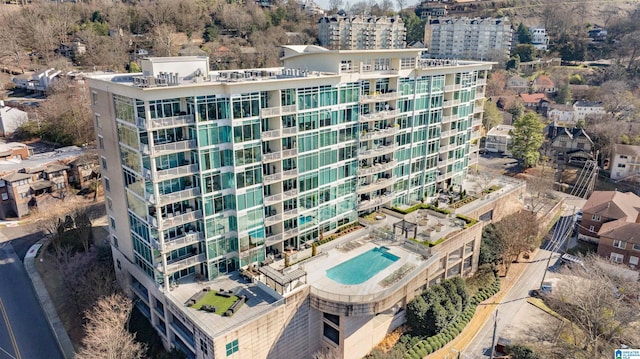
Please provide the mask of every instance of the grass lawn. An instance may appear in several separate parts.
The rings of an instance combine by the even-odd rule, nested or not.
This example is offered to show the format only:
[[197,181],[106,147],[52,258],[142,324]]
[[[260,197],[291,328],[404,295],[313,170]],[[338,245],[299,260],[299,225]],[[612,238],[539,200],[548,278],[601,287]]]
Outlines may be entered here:
[[215,291],[208,291],[203,298],[198,301],[192,308],[198,310],[204,305],[209,305],[213,306],[217,308],[215,313],[222,315],[230,308],[232,304],[238,300],[237,296],[226,297],[217,295]]

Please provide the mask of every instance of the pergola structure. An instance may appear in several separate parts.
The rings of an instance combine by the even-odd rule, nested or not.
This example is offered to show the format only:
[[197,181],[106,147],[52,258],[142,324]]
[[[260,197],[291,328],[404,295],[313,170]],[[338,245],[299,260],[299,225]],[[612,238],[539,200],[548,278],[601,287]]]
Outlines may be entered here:
[[412,229],[414,234],[412,238],[417,238],[417,235],[418,225],[414,223],[406,221],[404,219],[400,221],[393,224],[393,229],[394,239],[396,235],[396,228],[399,228],[401,231],[400,235],[404,234],[404,238],[407,239],[409,238],[409,233]]

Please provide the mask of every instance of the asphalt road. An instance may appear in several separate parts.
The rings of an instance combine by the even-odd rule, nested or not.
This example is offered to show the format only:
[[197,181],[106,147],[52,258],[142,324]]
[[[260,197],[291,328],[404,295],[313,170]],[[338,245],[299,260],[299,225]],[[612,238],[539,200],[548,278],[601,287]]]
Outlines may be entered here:
[[[527,305],[527,299],[529,296],[529,291],[540,287],[543,274],[549,257],[550,251],[540,249],[533,262],[528,265],[523,274],[511,290],[500,304],[495,306],[498,310],[498,315],[497,336],[502,337],[509,338],[509,333],[505,331],[522,306]],[[493,333],[494,321],[490,320],[483,326],[474,339],[464,351],[468,358],[482,358],[489,357]],[[559,254],[555,253],[551,262],[553,264],[555,260],[559,257]]]
[[21,262],[10,243],[0,243],[0,359],[62,359],[63,357],[31,284],[30,280]]

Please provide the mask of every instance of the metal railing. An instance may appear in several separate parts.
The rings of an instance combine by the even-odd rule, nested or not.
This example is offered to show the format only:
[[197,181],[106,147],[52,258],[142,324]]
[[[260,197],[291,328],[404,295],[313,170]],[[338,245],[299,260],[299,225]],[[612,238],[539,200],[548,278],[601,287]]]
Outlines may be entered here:
[[194,220],[202,218],[202,211],[200,210],[189,212],[172,217],[161,220],[161,228],[167,228],[176,226],[194,221]]
[[192,198],[200,194],[200,188],[196,187],[175,192],[169,194],[161,195],[159,199],[160,199],[160,206],[175,202],[183,200]]
[[162,252],[173,250],[173,249],[183,247],[190,244],[195,244],[204,239],[204,234],[201,232],[191,232],[183,234],[185,235],[172,239],[166,239],[163,244],[157,244],[157,242],[154,242],[154,247]]
[[293,170],[288,170],[283,172],[282,175],[282,179],[294,178],[298,176],[298,172],[297,169],[291,169]]
[[282,200],[282,194],[280,193],[278,194],[277,194],[269,196],[265,196],[263,200],[265,204],[269,204],[277,202]]
[[150,122],[150,129],[157,129],[165,127],[183,126],[184,125],[193,124],[195,121],[194,115],[182,115],[178,116],[168,117],[153,119]]
[[390,193],[384,196],[378,196],[373,198],[369,200],[361,201],[358,203],[357,208],[359,210],[363,210],[375,207],[387,203],[393,199],[394,192],[390,192]]
[[366,114],[361,114],[359,118],[363,121],[369,121],[382,120],[390,118],[397,116],[400,112],[400,111],[396,109],[397,110],[392,110],[382,111]]
[[397,161],[395,160],[390,160],[388,163],[378,164],[368,167],[359,167],[358,170],[358,175],[368,175],[381,172],[388,170],[393,169],[397,163]]
[[277,129],[273,130],[265,131],[261,132],[261,136],[263,140],[266,139],[270,139],[277,138],[281,136],[281,131],[280,129]]
[[296,207],[295,209],[289,210],[284,212],[283,215],[283,220],[289,219],[295,217],[297,217],[298,213],[298,209]]
[[369,157],[386,154],[390,153],[397,149],[398,145],[394,142],[393,144],[385,146],[381,146],[373,149],[363,150],[358,150],[358,156],[363,157]]
[[365,193],[384,188],[390,186],[394,184],[396,180],[396,176],[391,176],[393,177],[383,179],[379,179],[375,182],[368,184],[359,186],[357,190],[357,193]]
[[265,223],[273,223],[280,222],[282,219],[282,214],[274,214],[267,217],[264,218]]
[[378,102],[392,100],[396,99],[402,95],[398,92],[391,92],[387,93],[380,93],[365,95],[361,95],[359,99],[361,103],[364,102]]
[[275,244],[283,240],[284,239],[283,234],[284,233],[279,233],[275,234],[269,235],[265,238],[265,243],[267,246]]
[[170,143],[162,144],[155,145],[151,147],[149,152],[153,156],[157,156],[174,152],[186,150],[196,148],[196,140],[185,140],[183,141],[179,141]]
[[297,107],[294,103],[294,105],[281,106],[266,108],[261,109],[261,117],[270,117],[289,114],[294,113],[297,111]]
[[[182,259],[172,262],[168,262],[166,266],[166,274],[172,273],[199,263],[206,261],[206,254],[202,253],[197,255],[188,257],[184,259]],[[162,271],[162,265],[163,264],[159,263],[158,269]]]
[[284,239],[288,239],[294,236],[298,235],[299,231],[299,229],[297,228],[292,228],[294,229],[285,230],[284,235]]
[[170,178],[184,176],[184,175],[195,174],[198,172],[198,164],[190,164],[168,169],[164,170],[160,170],[156,172],[156,176],[157,180],[165,180]]
[[291,190],[283,192],[283,199],[288,199],[292,198],[297,197],[298,193],[298,190],[296,189],[291,189]]
[[263,176],[263,180],[264,184],[272,183],[277,181],[281,180],[282,176],[282,173],[275,173],[277,174],[265,175]]
[[399,131],[399,127],[393,126],[395,127],[390,127],[385,129],[381,129],[373,130],[364,134],[359,138],[363,140],[382,138],[388,136],[397,134]]

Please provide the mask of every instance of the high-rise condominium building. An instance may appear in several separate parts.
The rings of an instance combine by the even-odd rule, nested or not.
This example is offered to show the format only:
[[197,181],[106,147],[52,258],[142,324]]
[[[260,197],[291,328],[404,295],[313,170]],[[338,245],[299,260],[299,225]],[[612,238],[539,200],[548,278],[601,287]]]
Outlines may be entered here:
[[399,16],[387,17],[363,16],[359,15],[355,16],[347,16],[333,15],[320,19],[318,24],[319,34],[319,40],[321,45],[331,49],[351,50],[374,49],[396,49],[405,48],[406,44],[406,30],[403,21]]
[[428,54],[436,58],[447,58],[489,60],[509,57],[513,32],[508,18],[464,18],[438,17],[427,20],[425,27],[425,45],[428,49]]
[[[480,126],[485,80],[491,63],[420,60],[420,50],[332,51],[316,46],[284,46],[284,67],[233,71],[210,71],[207,57],[148,58],[141,61],[142,73],[96,75],[89,79],[100,154],[114,261],[119,277],[140,299],[139,304],[168,345],[178,346],[192,357],[211,358],[242,352],[242,357],[305,357],[314,345],[296,340],[313,340],[308,323],[323,320],[312,316],[307,297],[283,297],[287,291],[304,289],[302,269],[286,272],[260,268],[266,280],[250,290],[247,305],[231,317],[211,314],[210,320],[196,320],[194,310],[184,307],[178,293],[193,278],[213,288],[241,288],[242,284],[230,280],[241,270],[279,258],[283,253],[310,250],[312,243],[378,208],[412,204],[464,180],[470,160],[470,141]],[[244,339],[236,336],[250,322],[259,331]],[[286,317],[298,299],[307,306]],[[307,325],[286,327],[276,317]],[[473,253],[478,240],[466,244],[465,255]],[[264,313],[276,316],[261,323]],[[328,328],[332,340],[341,336]],[[451,269],[450,275],[460,274],[461,269]],[[471,269],[471,258],[463,270]]]

